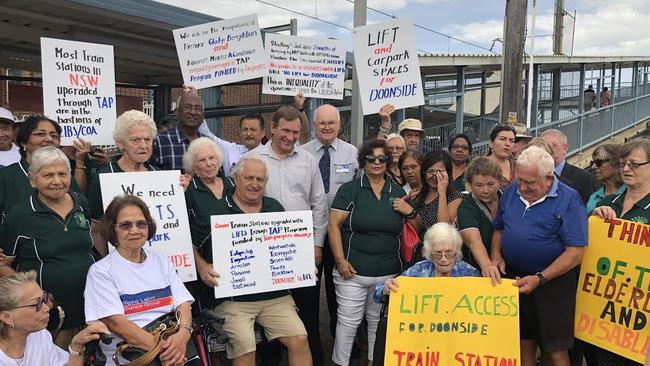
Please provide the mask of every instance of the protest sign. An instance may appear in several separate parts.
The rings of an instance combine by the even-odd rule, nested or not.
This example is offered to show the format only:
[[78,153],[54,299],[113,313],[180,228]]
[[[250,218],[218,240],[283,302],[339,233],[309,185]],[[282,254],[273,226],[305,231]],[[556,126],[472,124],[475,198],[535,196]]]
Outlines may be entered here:
[[576,337],[593,344],[640,363],[644,362],[646,351],[649,346],[650,327],[647,322],[650,315],[650,225],[617,219],[605,220],[592,215],[589,220],[589,244],[584,252],[576,298],[575,327]]
[[398,277],[399,291],[390,294],[384,366],[406,366],[410,365],[433,366],[471,366],[486,365],[515,366],[520,365],[518,288],[512,285],[513,280],[502,280],[501,284],[493,286],[489,278],[463,277],[450,278],[432,277],[423,278],[405,277]]
[[346,66],[346,52],[345,43],[341,41],[322,38],[313,38],[290,36],[272,33],[268,33],[265,37],[265,48],[269,58],[269,76],[263,78],[263,93],[293,96],[300,93],[307,97],[334,99],[343,99],[343,95]]
[[62,126],[61,145],[71,146],[74,139],[82,138],[96,145],[114,145],[113,134],[116,117],[115,77],[114,70],[113,46],[47,38],[41,38],[42,81],[43,87],[43,108],[45,115],[57,121]]
[[264,76],[267,74],[267,59],[262,45],[261,34],[256,14],[245,16],[173,30],[174,39],[184,83],[195,87],[199,89],[231,83]]
[[197,280],[189,223],[184,193],[179,181],[180,171],[164,171],[107,173],[99,174],[103,206],[105,210],[115,196],[127,194],[138,196],[146,203],[156,223],[157,229],[155,236],[146,243],[152,251],[169,258],[183,282]]
[[415,35],[412,23],[409,18],[401,18],[392,21],[355,28],[352,31],[355,64],[364,115],[377,113],[382,105],[389,103],[394,105],[396,109],[424,105],[423,91],[417,51],[415,45]]
[[219,286],[215,287],[215,298],[227,297],[301,287],[313,286],[315,282],[313,227],[311,211],[291,211],[283,212],[211,216],[213,264],[215,271],[220,274]]

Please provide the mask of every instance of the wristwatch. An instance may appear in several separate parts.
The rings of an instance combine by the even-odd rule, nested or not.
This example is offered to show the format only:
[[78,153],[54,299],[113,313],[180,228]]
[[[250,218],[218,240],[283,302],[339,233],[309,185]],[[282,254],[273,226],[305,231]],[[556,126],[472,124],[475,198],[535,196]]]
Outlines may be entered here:
[[538,272],[534,274],[539,278],[540,282],[540,286],[544,285],[546,283],[546,279],[542,273],[540,272]]

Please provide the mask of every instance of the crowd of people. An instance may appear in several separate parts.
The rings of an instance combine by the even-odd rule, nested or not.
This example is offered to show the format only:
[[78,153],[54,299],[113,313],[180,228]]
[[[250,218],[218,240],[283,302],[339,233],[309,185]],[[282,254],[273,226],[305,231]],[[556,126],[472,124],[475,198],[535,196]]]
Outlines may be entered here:
[[[392,134],[392,105],[381,107],[379,135],[356,147],[340,138],[341,120],[338,109],[328,104],[317,108],[308,122],[302,95],[295,96],[293,105],[281,107],[273,115],[268,142],[263,143],[266,120],[255,114],[240,119],[241,145],[214,136],[205,124],[203,105],[196,89],[185,90],[174,113],[178,124],[161,133],[149,115],[131,110],[118,116],[113,136],[120,155],[111,157],[80,139],[68,148],[60,146],[61,126],[44,115],[30,116],[15,130],[12,112],[0,107],[0,183],[0,365],[83,365],[84,345],[109,333],[113,342],[99,344],[111,365],[120,340],[147,351],[159,346],[159,358],[163,365],[182,365],[192,330],[192,313],[207,307],[224,319],[223,328],[229,338],[225,352],[234,365],[276,365],[286,352],[289,365],[323,365],[325,356],[319,328],[320,281],[316,286],[215,299],[212,287],[219,286],[221,269],[213,266],[210,216],[310,210],[313,216],[314,264],[324,283],[334,345],[332,361],[340,366],[349,366],[360,324],[367,332],[367,364],[383,365],[383,338],[378,340],[381,302],[400,286],[396,276],[435,277],[484,276],[496,284],[512,278],[520,293],[521,364],[536,365],[538,350],[545,366],[580,366],[585,359],[588,366],[633,365],[632,361],[574,338],[574,310],[579,267],[587,241],[588,215],[650,223],[650,141],[641,139],[621,145],[603,144],[594,150],[589,171],[567,163],[568,139],[561,130],[547,129],[535,139],[509,125],[497,125],[490,134],[488,155],[472,157],[472,140],[464,133],[451,137],[447,149],[421,151],[425,132],[419,119],[405,119]],[[183,283],[168,260],[145,245],[156,233],[156,223],[145,203],[135,195],[116,196],[104,211],[99,174],[180,169],[179,183],[184,188],[198,281]],[[168,312],[176,312],[179,331],[160,343],[142,327]],[[405,264],[400,255],[404,224],[413,226],[424,243],[417,259]],[[59,303],[65,310],[65,318],[52,328],[49,313]],[[261,325],[269,344],[257,345],[253,324]],[[308,141],[309,122],[316,138]],[[59,328],[52,336],[46,329]]]

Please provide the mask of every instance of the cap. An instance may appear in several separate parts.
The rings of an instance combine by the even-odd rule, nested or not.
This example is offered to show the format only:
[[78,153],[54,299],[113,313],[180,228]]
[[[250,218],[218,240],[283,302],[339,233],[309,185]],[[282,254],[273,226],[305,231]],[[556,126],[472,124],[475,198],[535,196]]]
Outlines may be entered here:
[[532,139],[533,137],[530,133],[526,127],[526,125],[519,123],[518,123],[511,124],[515,130],[516,134],[515,135],[515,139],[519,140],[520,139]]
[[13,115],[8,109],[1,107],[0,108],[0,120],[9,121],[12,123],[16,122],[15,121],[15,119]]
[[404,120],[399,124],[398,128],[398,132],[401,134],[403,130],[412,130],[421,132],[425,132],[422,128],[422,124],[419,120],[410,118]]

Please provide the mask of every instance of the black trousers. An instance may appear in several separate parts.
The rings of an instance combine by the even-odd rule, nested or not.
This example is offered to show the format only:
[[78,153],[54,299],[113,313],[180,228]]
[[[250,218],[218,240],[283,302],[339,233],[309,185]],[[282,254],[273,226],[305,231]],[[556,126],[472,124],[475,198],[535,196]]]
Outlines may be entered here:
[[323,276],[322,276],[325,287],[327,306],[330,320],[329,324],[331,337],[335,337],[337,321],[337,302],[335,288],[332,273],[335,266],[335,262],[329,243],[328,237],[326,235],[323,251]]
[[324,359],[324,354],[319,331],[319,303],[320,281],[314,286],[292,289],[291,293],[295,303],[298,308],[298,314],[302,321],[306,329],[313,362],[314,365],[323,365]]

